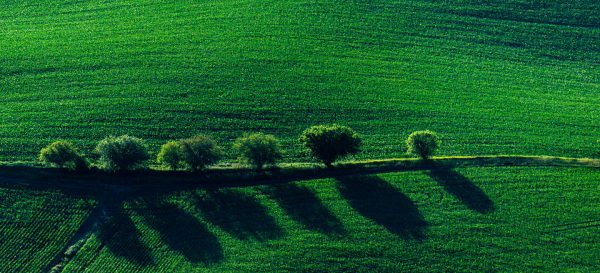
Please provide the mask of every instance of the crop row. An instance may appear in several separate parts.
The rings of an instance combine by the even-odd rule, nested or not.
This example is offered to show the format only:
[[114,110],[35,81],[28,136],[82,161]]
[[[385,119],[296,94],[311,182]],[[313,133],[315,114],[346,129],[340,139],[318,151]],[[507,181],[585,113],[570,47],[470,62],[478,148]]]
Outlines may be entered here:
[[77,230],[91,209],[92,204],[88,200],[77,197],[67,196],[63,194],[54,192],[40,192],[22,189],[9,189],[1,188],[0,193],[0,233],[2,240],[0,240],[0,272],[41,272],[62,248]]

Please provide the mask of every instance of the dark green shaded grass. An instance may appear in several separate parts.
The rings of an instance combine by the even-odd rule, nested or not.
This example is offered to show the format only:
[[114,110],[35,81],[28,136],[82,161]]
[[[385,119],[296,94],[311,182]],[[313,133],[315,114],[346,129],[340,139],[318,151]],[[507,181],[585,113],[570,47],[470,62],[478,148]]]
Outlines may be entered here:
[[42,272],[58,252],[59,253],[75,233],[83,222],[93,206],[93,200],[87,198],[67,195],[58,192],[11,188],[0,188],[0,272]]
[[[264,186],[206,191],[200,190],[178,193],[164,198],[157,196],[140,198],[126,203],[122,210],[123,223],[114,229],[115,237],[92,237],[66,267],[64,272],[80,272],[133,271],[137,272],[272,271],[356,271],[360,272],[503,271],[593,271],[598,268],[599,218],[598,171],[586,168],[532,167],[483,167],[479,168],[438,169],[371,176],[356,176],[298,182],[285,185]],[[121,238],[131,238],[124,245]]]
[[166,140],[186,137],[196,133],[210,133],[225,143],[247,131],[264,131],[281,137],[288,161],[307,160],[295,138],[309,125],[335,122],[352,126],[365,137],[365,148],[361,158],[394,157],[403,155],[402,141],[412,130],[429,129],[441,132],[444,142],[441,154],[541,154],[580,157],[593,155],[598,132],[599,98],[597,94],[599,53],[598,4],[594,1],[555,4],[537,1],[489,1],[475,4],[468,1],[453,1],[441,3],[416,1],[204,1],[47,1],[38,0],[25,2],[3,1],[0,11],[0,93],[0,151],[0,160],[32,160],[39,149],[52,140],[60,138],[72,140],[90,150],[98,140],[109,134],[131,134],[148,139],[153,149]]

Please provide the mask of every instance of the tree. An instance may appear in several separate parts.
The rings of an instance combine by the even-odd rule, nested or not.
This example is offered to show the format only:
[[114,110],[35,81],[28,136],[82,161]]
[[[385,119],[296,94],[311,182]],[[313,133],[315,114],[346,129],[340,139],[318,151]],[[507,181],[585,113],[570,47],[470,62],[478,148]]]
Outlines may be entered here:
[[74,170],[82,170],[87,168],[87,162],[84,157],[72,143],[67,141],[56,141],[43,148],[40,152],[38,159],[45,164],[52,165],[62,168]]
[[279,143],[275,136],[262,133],[255,133],[253,134],[248,134],[237,139],[234,143],[233,148],[240,154],[240,158],[254,166],[258,170],[262,170],[265,164],[276,164],[276,161],[282,158]]
[[176,170],[179,166],[182,159],[182,155],[181,146],[179,142],[175,141],[169,141],[161,146],[160,150],[157,156],[157,162],[169,166],[172,170]]
[[436,133],[428,130],[424,131],[416,131],[410,134],[406,142],[408,152],[417,155],[425,160],[429,159],[439,147],[441,142],[438,137]]
[[102,168],[111,171],[123,171],[132,170],[145,167],[145,162],[149,159],[149,155],[147,151],[147,146],[142,139],[126,135],[116,137],[110,136],[100,141],[94,150],[100,157],[99,162]]
[[361,145],[361,139],[358,134],[354,132],[351,128],[334,124],[335,125],[321,125],[310,127],[303,132],[299,139],[302,144],[311,151],[312,155],[320,160],[328,167],[332,167],[332,163],[344,156],[356,154],[358,153]]
[[198,135],[193,137],[186,139],[180,141],[182,160],[192,171],[199,171],[204,169],[208,166],[215,164],[222,158],[224,153],[222,148],[214,140],[207,136],[203,135]]

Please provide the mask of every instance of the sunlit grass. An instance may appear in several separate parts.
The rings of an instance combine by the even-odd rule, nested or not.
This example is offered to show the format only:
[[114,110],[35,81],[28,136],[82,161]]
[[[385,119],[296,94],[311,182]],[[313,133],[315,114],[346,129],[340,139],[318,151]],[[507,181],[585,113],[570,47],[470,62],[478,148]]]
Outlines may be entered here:
[[486,5],[467,2],[377,1],[201,1],[50,1],[36,0],[27,2],[5,1],[0,4],[0,46],[2,53],[0,57],[0,161],[33,160],[39,149],[55,139],[69,139],[90,151],[98,140],[110,134],[129,134],[148,139],[154,151],[165,141],[203,133],[212,134],[225,145],[247,131],[264,131],[282,138],[287,161],[307,161],[296,138],[307,126],[324,123],[339,123],[352,126],[364,137],[365,148],[359,158],[399,157],[404,154],[403,141],[412,130],[430,129],[442,134],[442,155],[479,154],[521,154],[590,157],[596,154],[600,98],[597,94],[599,53],[598,30],[594,24],[600,16],[596,1],[578,1],[561,4],[521,1],[489,1]]

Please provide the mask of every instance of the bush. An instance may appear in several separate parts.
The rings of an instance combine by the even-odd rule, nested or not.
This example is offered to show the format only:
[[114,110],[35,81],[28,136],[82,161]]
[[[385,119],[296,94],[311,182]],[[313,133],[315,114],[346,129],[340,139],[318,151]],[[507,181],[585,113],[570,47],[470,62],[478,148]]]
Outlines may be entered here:
[[56,166],[60,168],[75,170],[81,170],[87,168],[87,163],[84,157],[72,143],[65,141],[57,141],[50,144],[41,150],[38,159],[45,164],[50,165]]
[[145,142],[141,139],[126,135],[116,137],[110,136],[100,141],[96,147],[95,151],[100,157],[99,162],[101,168],[111,171],[123,171],[132,170],[144,167],[145,161],[149,159],[149,156]]
[[179,166],[182,158],[181,146],[179,142],[175,141],[170,141],[162,145],[160,150],[157,156],[157,162],[169,166],[172,170],[176,170]]
[[428,130],[424,131],[418,131],[414,132],[410,135],[406,141],[408,152],[417,155],[423,159],[429,159],[440,146],[440,141],[436,133]]
[[276,164],[276,161],[282,158],[279,143],[275,136],[262,133],[255,133],[253,134],[249,134],[237,139],[232,147],[239,153],[241,159],[253,165],[256,169],[260,170],[267,164]]
[[193,171],[199,171],[204,169],[208,166],[215,164],[223,157],[223,149],[213,140],[209,137],[204,135],[198,135],[191,138],[185,139],[180,141],[180,145],[182,161]]
[[312,155],[322,161],[327,167],[331,167],[333,162],[342,157],[358,153],[361,143],[361,139],[350,127],[335,125],[322,125],[310,127],[303,132],[299,140],[312,152]]

